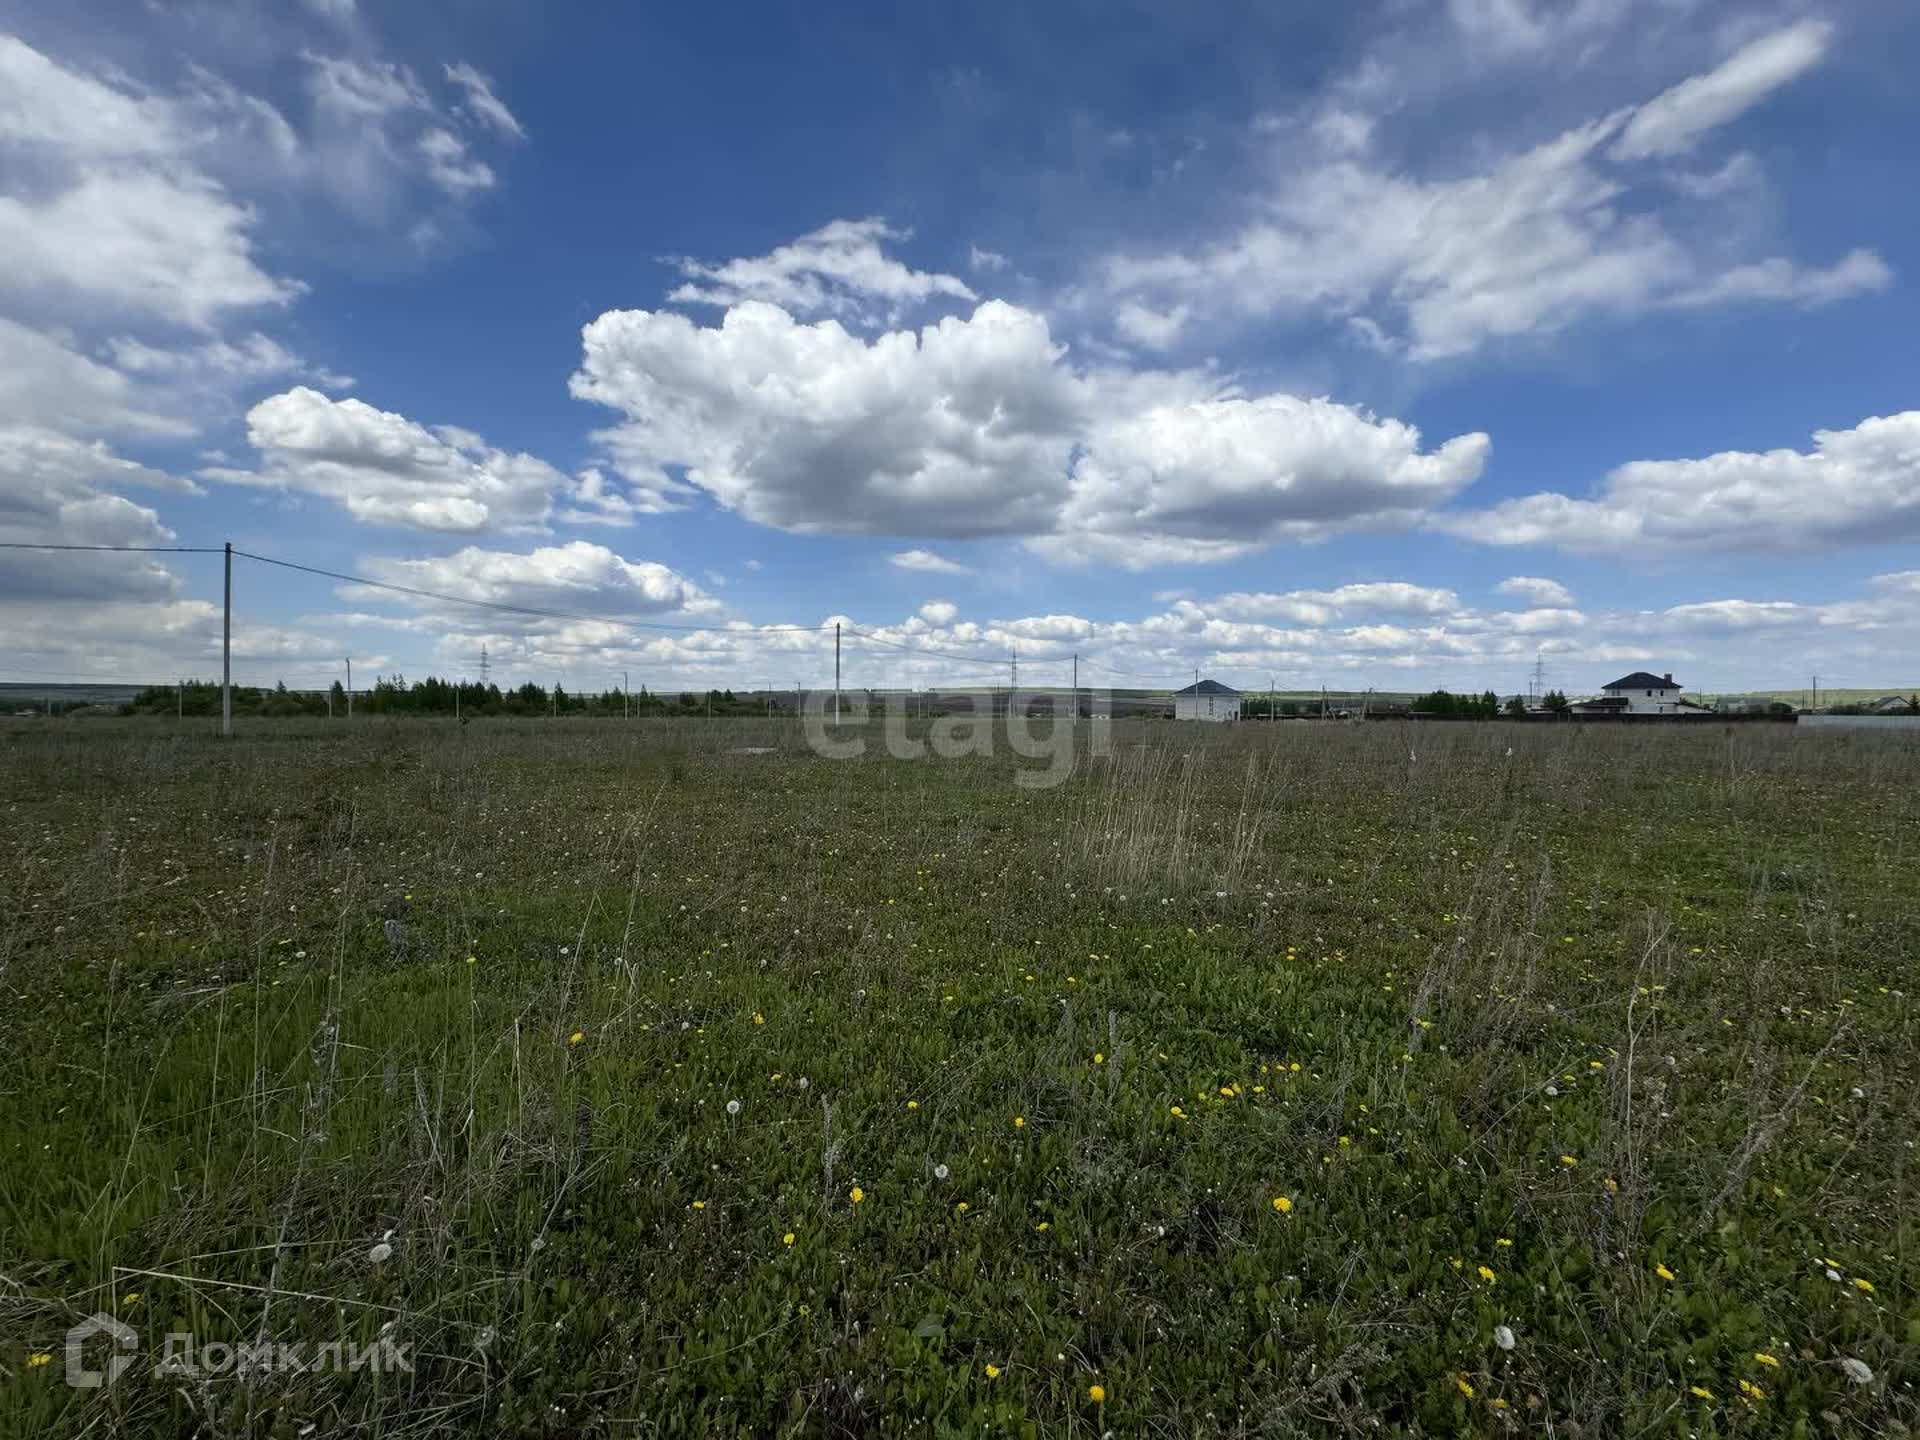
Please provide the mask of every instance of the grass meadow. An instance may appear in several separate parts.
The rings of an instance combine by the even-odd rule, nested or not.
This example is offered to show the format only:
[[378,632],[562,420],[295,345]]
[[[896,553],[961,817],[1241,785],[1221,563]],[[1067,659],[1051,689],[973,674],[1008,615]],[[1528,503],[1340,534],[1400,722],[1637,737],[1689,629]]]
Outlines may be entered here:
[[[0,734],[0,1433],[9,1436],[685,1436],[1904,1435],[1920,1427],[1920,1212],[1913,1147],[1920,1138],[1920,736],[1799,735],[1790,727],[1126,725],[1057,789],[1014,786],[1010,758],[824,760],[788,721],[253,722],[231,743],[167,721],[21,722]],[[221,1345],[404,1345],[411,1370],[256,1366],[246,1373],[154,1374],[167,1332]],[[138,1362],[97,1390],[63,1383],[63,1334],[97,1311],[138,1331]]]

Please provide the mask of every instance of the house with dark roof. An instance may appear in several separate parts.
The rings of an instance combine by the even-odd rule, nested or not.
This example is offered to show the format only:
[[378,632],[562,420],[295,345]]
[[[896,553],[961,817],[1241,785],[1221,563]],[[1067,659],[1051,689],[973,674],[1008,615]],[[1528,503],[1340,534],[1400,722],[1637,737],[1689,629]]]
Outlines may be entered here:
[[1229,722],[1240,718],[1243,693],[1210,679],[1204,679],[1174,693],[1174,717],[1178,720]]
[[1630,714],[1652,714],[1675,715],[1712,713],[1681,698],[1681,687],[1669,672],[1659,676],[1642,670],[1625,675],[1601,688],[1602,701],[1624,703],[1607,704],[1605,708]]

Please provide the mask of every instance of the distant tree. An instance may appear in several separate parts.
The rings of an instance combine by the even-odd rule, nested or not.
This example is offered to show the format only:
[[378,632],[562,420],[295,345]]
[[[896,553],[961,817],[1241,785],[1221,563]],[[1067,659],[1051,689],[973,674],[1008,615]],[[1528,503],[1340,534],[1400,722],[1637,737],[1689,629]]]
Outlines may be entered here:
[[1512,718],[1524,719],[1528,712],[1526,704],[1522,697],[1516,695],[1508,699],[1504,708],[1507,715]]
[[1556,714],[1565,714],[1571,709],[1571,705],[1567,697],[1561,692],[1556,690],[1548,692],[1544,698],[1543,703],[1548,710]]

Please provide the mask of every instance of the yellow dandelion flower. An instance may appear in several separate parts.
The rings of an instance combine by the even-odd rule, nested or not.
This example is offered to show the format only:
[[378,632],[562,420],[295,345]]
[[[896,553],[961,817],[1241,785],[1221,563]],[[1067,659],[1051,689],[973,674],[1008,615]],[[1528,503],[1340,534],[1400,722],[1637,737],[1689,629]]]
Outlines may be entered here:
[[1661,1280],[1670,1282],[1676,1279],[1675,1273],[1663,1264],[1656,1264],[1655,1269],[1655,1273]]
[[1283,1214],[1290,1213],[1293,1208],[1293,1203],[1290,1197],[1283,1195],[1273,1197],[1271,1204],[1274,1210]]
[[702,1200],[696,1200],[691,1203],[690,1209],[700,1211],[706,1209],[706,1202]]
[[48,1352],[32,1352],[27,1357],[27,1364],[29,1368],[38,1368],[50,1365],[53,1356]]
[[1088,1386],[1088,1399],[1096,1405],[1104,1403],[1107,1393],[1102,1385],[1095,1383]]
[[910,1111],[917,1111],[920,1103],[916,1100],[909,1100],[906,1104],[906,1108]]
[[1754,1359],[1763,1365],[1773,1368],[1778,1368],[1781,1363],[1777,1357],[1767,1352],[1755,1352]]
[[130,1291],[123,1296],[122,1301],[122,1305],[130,1305],[137,1304],[142,1298],[143,1292],[137,1291]]
[[861,1204],[866,1197],[863,1188],[856,1186],[849,1191],[849,1198],[852,1204],[857,1205]]
[[1013,1124],[1016,1129],[1024,1128],[1026,1124],[1024,1116],[1015,1116],[1013,1119]]
[[1460,1393],[1469,1399],[1474,1398],[1476,1392],[1474,1387],[1464,1375],[1456,1375],[1455,1384]]
[[1563,1154],[1558,1157],[1560,1162],[1563,1166],[1570,1167],[1577,1166],[1578,1162],[1577,1158],[1567,1154]]
[[1495,1242],[1496,1246],[1502,1248],[1511,1248],[1513,1242],[1510,1238],[1502,1237],[1498,1237]]
[[1861,1292],[1870,1294],[1875,1292],[1875,1286],[1868,1279],[1856,1277],[1853,1282],[1854,1286]]
[[765,1020],[763,1014],[756,1012],[752,1018],[754,1025],[765,1025]]
[[581,1043],[584,1039],[584,1031],[576,1030],[569,1035],[567,1042],[569,1046],[575,1046]]
[[986,1376],[990,1379],[998,1378],[1002,1372],[1001,1368],[996,1364],[990,1362],[985,1365],[984,1370]]
[[957,1203],[955,1208],[957,1213],[964,1214],[970,1210],[969,1202],[961,1201]]
[[1738,1383],[1741,1393],[1748,1398],[1754,1400],[1765,1399],[1766,1393],[1763,1388],[1745,1379],[1741,1379]]
[[794,1232],[789,1231],[784,1234],[782,1238],[783,1245],[790,1247],[794,1245],[796,1240],[796,1236]]
[[1497,1397],[1492,1399],[1488,1402],[1490,1407],[1497,1411],[1508,1409],[1508,1401]]
[[1711,1390],[1699,1385],[1691,1385],[1689,1389],[1689,1393],[1701,1399],[1711,1401],[1716,1398]]
[[1185,1113],[1181,1106],[1177,1105],[1170,1106],[1169,1114],[1173,1117],[1178,1118],[1184,1118]]
[[1034,1228],[1037,1233],[1047,1233],[1050,1229],[1050,1222],[1043,1221],[1036,1224]]
[[1100,1065],[1105,1063],[1106,1058],[1103,1052],[1096,1052],[1093,1058],[1093,1064]]
[[1497,1283],[1497,1274],[1489,1267],[1483,1264],[1477,1267],[1477,1273],[1482,1280],[1489,1284]]

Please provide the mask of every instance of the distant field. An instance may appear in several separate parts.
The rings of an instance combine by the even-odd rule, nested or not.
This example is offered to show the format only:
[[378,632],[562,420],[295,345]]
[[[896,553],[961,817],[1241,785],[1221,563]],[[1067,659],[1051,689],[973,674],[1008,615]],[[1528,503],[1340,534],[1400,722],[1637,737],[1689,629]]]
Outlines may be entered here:
[[[1051,791],[1015,788],[1007,759],[825,761],[780,722],[252,723],[230,744],[166,722],[101,720],[0,733],[0,1435],[981,1435],[1086,1436],[1907,1434],[1920,1423],[1920,1206],[1912,1170],[1920,1123],[1920,737],[1518,726],[1115,726],[1115,749]],[[162,1340],[366,1348],[384,1332],[412,1371],[154,1377]],[[62,1334],[97,1310],[138,1331],[141,1362],[100,1390],[62,1384]]]

